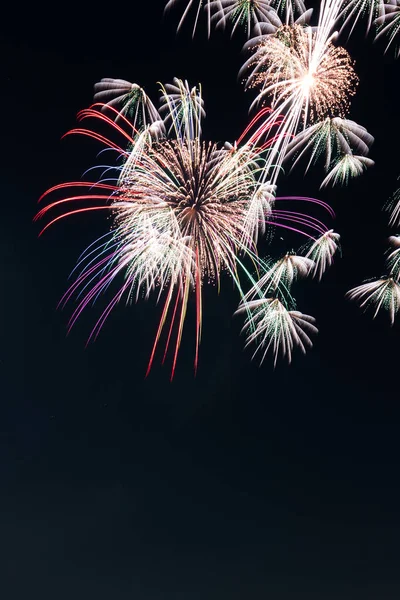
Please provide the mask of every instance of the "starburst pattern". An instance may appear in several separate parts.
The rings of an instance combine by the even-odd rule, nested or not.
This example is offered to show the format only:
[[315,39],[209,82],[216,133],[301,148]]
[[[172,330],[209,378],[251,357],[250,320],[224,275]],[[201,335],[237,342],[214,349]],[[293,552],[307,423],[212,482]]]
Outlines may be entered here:
[[322,49],[319,45],[316,33],[309,27],[305,28],[299,25],[288,26],[284,25],[273,34],[257,41],[252,58],[245,63],[244,70],[250,71],[247,81],[247,87],[260,90],[256,100],[259,104],[267,98],[272,98],[272,107],[281,111],[287,106],[296,104],[304,122],[318,120],[331,115],[344,116],[349,106],[349,99],[355,92],[355,87],[358,81],[349,54],[342,47],[336,47],[329,41]]
[[[258,257],[255,244],[259,230],[264,232],[267,222],[309,237],[327,230],[322,222],[305,214],[275,207],[276,202],[299,200],[330,210],[324,202],[309,198],[275,197],[275,186],[261,181],[271,124],[261,126],[266,142],[262,142],[259,125],[263,112],[253,120],[257,135],[253,135],[251,124],[234,144],[218,144],[202,140],[201,125],[205,112],[200,86],[191,87],[186,81],[175,79],[172,83],[161,87],[160,109],[156,109],[140,86],[125,81],[124,86],[109,79],[101,86],[96,85],[96,94],[106,94],[110,104],[99,104],[80,113],[80,120],[99,119],[127,143],[127,150],[103,135],[84,128],[78,128],[69,133],[88,134],[118,154],[122,163],[116,168],[118,176],[114,179],[60,185],[53,188],[45,195],[72,188],[79,190],[75,195],[49,203],[38,212],[37,219],[63,208],[62,213],[52,219],[43,230],[66,216],[94,210],[110,210],[113,224],[110,232],[89,247],[81,258],[75,271],[76,279],[63,298],[62,305],[76,296],[78,302],[69,322],[72,327],[84,309],[110,289],[116,289],[88,339],[95,339],[113,308],[124,298],[129,302],[155,293],[158,299],[164,298],[164,306],[149,363],[150,368],[164,330],[166,334],[164,361],[170,344],[174,340],[172,376],[175,370],[190,295],[194,294],[196,319],[195,367],[197,367],[203,310],[202,287],[208,281],[220,288],[223,273],[232,280],[243,299],[241,277],[254,286],[255,280],[250,271],[255,267],[258,272],[265,270],[264,262]],[[280,274],[287,283],[304,269],[308,258],[287,258],[287,264]],[[249,228],[249,217],[257,204],[259,210],[254,229]],[[85,203],[82,208],[68,210],[69,205],[77,202]]]

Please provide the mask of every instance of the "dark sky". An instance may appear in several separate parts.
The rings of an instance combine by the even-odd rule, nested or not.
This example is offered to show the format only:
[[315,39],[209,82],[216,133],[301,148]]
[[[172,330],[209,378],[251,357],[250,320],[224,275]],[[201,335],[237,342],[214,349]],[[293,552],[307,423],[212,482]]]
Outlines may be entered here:
[[[102,77],[120,77],[140,83],[157,98],[157,81],[167,82],[176,76],[202,82],[208,115],[204,136],[220,141],[235,139],[246,124],[250,98],[236,81],[243,38],[220,33],[208,41],[202,28],[192,43],[189,30],[175,36],[178,11],[163,18],[161,2],[135,2],[103,5],[92,3],[9,5],[1,23],[2,89],[2,177],[0,337],[0,592],[4,600],[24,599],[171,600],[223,599],[396,600],[400,593],[400,527],[398,354],[400,325],[390,328],[385,318],[373,321],[343,299],[346,290],[381,272],[388,228],[380,208],[397,185],[400,128],[398,102],[399,65],[361,32],[348,43],[361,81],[350,115],[377,138],[370,154],[377,166],[344,189],[317,191],[323,173],[317,169],[305,178],[300,170],[282,180],[281,193],[316,196],[331,203],[337,213],[335,228],[342,234],[343,254],[319,285],[307,280],[295,288],[300,310],[317,318],[320,331],[313,350],[305,357],[296,355],[293,366],[273,368],[268,360],[260,369],[243,350],[239,319],[231,319],[238,299],[227,280],[218,299],[215,289],[207,290],[199,373],[193,378],[193,331],[186,330],[174,383],[169,384],[169,370],[157,362],[148,380],[143,378],[160,311],[153,301],[115,310],[96,343],[85,350],[85,341],[95,316],[89,310],[66,338],[67,312],[55,308],[67,285],[67,277],[81,251],[107,227],[104,217],[94,215],[64,221],[38,239],[39,226],[32,223],[39,195],[56,183],[79,179],[84,170],[95,163],[98,146],[81,138],[59,139],[75,123],[76,112],[91,103],[93,84]],[[288,237],[288,246],[296,247],[301,240]]]

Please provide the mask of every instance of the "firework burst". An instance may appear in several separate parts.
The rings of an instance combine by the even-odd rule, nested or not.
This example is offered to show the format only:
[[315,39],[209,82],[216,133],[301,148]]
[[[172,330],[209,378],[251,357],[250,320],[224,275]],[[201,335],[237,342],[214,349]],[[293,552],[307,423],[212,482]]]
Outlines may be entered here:
[[289,106],[296,105],[296,111],[304,122],[320,120],[328,116],[344,116],[348,109],[350,97],[354,94],[358,79],[354,71],[352,59],[344,48],[335,47],[331,40],[321,46],[317,34],[309,27],[283,25],[273,34],[255,42],[253,56],[246,62],[242,71],[250,71],[246,84],[248,88],[255,88],[259,91],[255,103],[262,103],[267,98],[272,98],[272,107],[281,112]]
[[236,313],[246,313],[246,321],[242,331],[247,335],[246,342],[246,347],[255,343],[256,347],[253,358],[259,353],[261,364],[270,350],[273,354],[275,367],[279,356],[285,357],[290,364],[292,357],[293,350],[296,346],[305,354],[307,347],[311,348],[313,344],[309,336],[318,332],[314,318],[296,311],[289,310],[276,298],[263,298],[243,304]]
[[[275,208],[275,203],[294,199],[288,197],[276,198],[274,186],[262,182],[271,124],[259,126],[265,111],[260,112],[236,143],[220,145],[202,140],[201,123],[205,113],[200,87],[190,87],[188,83],[177,79],[161,88],[160,108],[156,109],[141,87],[122,80],[106,79],[96,85],[96,99],[109,101],[80,112],[79,120],[94,119],[111,128],[114,134],[122,138],[127,149],[102,134],[80,127],[71,132],[90,136],[103,143],[119,157],[120,165],[116,167],[117,177],[111,180],[103,177],[97,182],[63,184],[48,191],[44,196],[73,188],[77,190],[74,195],[49,203],[38,212],[37,219],[53,211],[53,217],[44,229],[66,216],[94,210],[108,210],[113,218],[111,231],[89,247],[80,259],[75,271],[76,279],[61,301],[62,306],[74,297],[79,300],[68,325],[72,327],[84,309],[112,287],[116,289],[88,339],[95,339],[113,308],[124,299],[128,302],[153,294],[164,303],[161,317],[149,363],[150,369],[162,335],[165,339],[164,361],[169,347],[173,347],[172,376],[175,370],[189,299],[193,294],[196,317],[195,367],[197,367],[202,321],[202,286],[208,281],[220,287],[223,272],[232,279],[242,298],[242,276],[254,287],[255,278],[250,272],[262,272],[265,264],[258,258],[255,244],[259,230],[263,231],[267,222],[315,239],[315,233],[321,235],[327,229],[321,221],[302,213]],[[249,233],[249,215],[254,208],[256,198],[260,209],[255,230]],[[308,198],[293,198],[320,206],[331,212],[323,202]],[[289,263],[297,272],[301,266],[291,259]],[[84,203],[84,207],[68,209],[76,202]],[[254,124],[257,135],[250,133]],[[263,131],[264,143],[260,136],[260,127]]]
[[305,256],[311,260],[314,266],[311,272],[312,276],[320,280],[325,271],[331,266],[334,256],[339,249],[340,235],[331,230],[330,230],[320,236],[319,238],[306,248],[306,252]]
[[327,117],[326,119],[308,127],[299,133],[288,146],[285,161],[295,157],[294,165],[303,158],[306,154],[310,154],[309,160],[306,171],[321,158],[324,158],[324,165],[326,172],[331,165],[333,157],[341,156],[345,154],[350,154],[354,151],[364,156],[368,154],[369,148],[372,144],[374,139],[365,128],[350,120],[337,117],[331,118]]
[[353,155],[351,152],[338,157],[330,171],[321,184],[321,188],[330,184],[333,186],[347,184],[350,178],[358,177],[369,167],[374,166],[374,161],[364,156],[359,156]]
[[211,20],[214,22],[216,27],[224,27],[229,22],[232,27],[232,35],[239,28],[244,28],[248,36],[253,32],[256,34],[261,34],[261,23],[268,21],[268,16],[272,9],[269,0],[211,0],[211,8],[214,12]]
[[349,291],[346,295],[349,299],[357,302],[361,308],[370,308],[374,309],[373,319],[376,317],[379,311],[384,310],[388,312],[392,326],[400,306],[400,285],[393,277],[389,277],[376,280],[371,282],[365,283]]

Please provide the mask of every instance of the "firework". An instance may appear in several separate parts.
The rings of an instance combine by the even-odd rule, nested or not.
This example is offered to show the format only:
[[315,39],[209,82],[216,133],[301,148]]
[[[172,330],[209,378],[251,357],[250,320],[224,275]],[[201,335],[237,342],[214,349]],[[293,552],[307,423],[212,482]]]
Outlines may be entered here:
[[358,177],[369,167],[374,165],[374,161],[364,156],[356,156],[351,153],[347,153],[337,159],[330,171],[321,184],[321,188],[330,184],[333,186],[347,184],[350,178]]
[[[213,4],[214,8],[223,8],[220,4],[219,0],[185,0],[186,6],[179,22],[177,29],[179,31],[187,18],[190,12],[195,12],[195,17],[193,29],[192,34],[194,36],[202,9],[206,10],[207,18],[207,22],[208,34],[210,37],[211,29],[211,4]],[[164,10],[167,11],[174,7],[176,3],[179,3],[179,0],[168,0]]]
[[283,299],[287,299],[289,304],[293,301],[290,295],[290,289],[295,279],[305,277],[311,272],[314,267],[313,261],[307,257],[297,256],[294,254],[288,253],[277,261],[269,260],[263,262],[261,276],[259,279],[245,296],[243,301],[256,297],[264,298],[270,296],[279,296]]
[[293,23],[295,20],[295,16],[299,15],[303,15],[306,11],[306,7],[302,0],[271,0],[270,5],[274,8],[278,15],[282,15],[286,23]]
[[309,27],[305,28],[300,25],[287,26],[283,25],[274,34],[266,36],[253,47],[255,51],[251,59],[245,63],[245,70],[251,71],[246,84],[248,88],[255,88],[259,90],[255,103],[261,103],[267,98],[272,98],[271,106],[280,112],[294,105],[299,120],[305,122],[318,120],[330,115],[344,116],[349,106],[349,99],[354,93],[358,79],[354,71],[352,61],[346,50],[340,47],[335,47],[330,40],[322,49],[318,43],[318,35]]
[[358,21],[362,19],[367,21],[367,32],[369,31],[373,22],[382,17],[385,11],[385,5],[383,0],[350,0],[346,2],[342,2],[343,6],[340,18],[344,20],[342,27],[343,30],[349,25],[351,25],[350,34],[352,33]]
[[389,224],[391,226],[396,226],[396,227],[400,225],[400,188],[398,188],[391,197],[385,206],[386,210],[390,211]]
[[261,29],[260,24],[268,20],[268,14],[272,11],[269,0],[211,0],[211,8],[214,12],[212,19],[216,27],[225,26],[228,21],[232,26],[232,35],[239,27],[243,27],[249,36],[253,32],[257,34],[261,34]]
[[[71,298],[71,292],[79,292],[80,301],[71,319],[71,326],[83,309],[109,287],[122,272],[125,279],[98,322],[91,337],[96,336],[110,310],[124,296],[137,296],[142,292],[147,296],[156,287],[169,289],[156,344],[174,297],[179,309],[172,310],[178,322],[173,367],[174,371],[190,290],[194,288],[196,299],[197,326],[196,364],[201,325],[201,287],[203,280],[220,283],[221,272],[226,271],[240,287],[238,277],[239,253],[247,254],[254,262],[255,252],[253,240],[249,239],[244,226],[248,201],[256,189],[257,155],[248,148],[234,152],[200,140],[200,122],[204,112],[200,90],[175,79],[173,84],[162,89],[161,106],[159,111],[151,109],[147,115],[158,121],[163,113],[163,127],[157,128],[158,136],[151,136],[151,126],[143,116],[144,96],[128,93],[129,108],[125,105],[125,114],[135,114],[133,129],[136,134],[132,137],[128,136],[130,151],[119,151],[125,161],[120,168],[117,183],[114,187],[100,181],[96,186],[98,191],[112,188],[111,201],[102,206],[112,211],[114,223],[111,239],[91,250],[82,263],[81,273],[66,297]],[[61,204],[80,200],[110,199],[105,193],[89,196],[76,196],[48,205],[38,213],[38,218]],[[106,116],[100,118],[122,134],[124,130]],[[81,112],[81,119],[98,116],[95,110]],[[118,91],[114,85],[112,103]],[[137,130],[139,114],[142,128]],[[127,99],[125,95],[115,99],[119,101]],[[121,119],[125,119],[121,112],[116,115]],[[77,133],[89,133],[78,129]],[[139,86],[130,86],[136,91]]]
[[361,308],[371,308],[375,311],[373,317],[374,319],[380,310],[384,310],[388,312],[392,326],[400,306],[400,286],[394,278],[389,276],[389,277],[372,281],[359,286],[349,291],[346,295],[349,299],[357,302]]
[[[129,302],[155,294],[164,304],[149,364],[150,368],[164,331],[166,336],[164,360],[169,347],[173,346],[172,376],[176,365],[189,299],[193,294],[196,316],[195,366],[197,367],[202,318],[202,286],[208,281],[220,288],[222,273],[230,277],[243,298],[241,275],[254,287],[256,280],[251,271],[265,272],[264,264],[257,255],[255,243],[259,230],[263,231],[267,222],[312,238],[325,232],[326,226],[317,219],[302,213],[275,207],[275,203],[296,200],[320,206],[333,214],[325,203],[311,198],[275,197],[275,186],[261,181],[269,145],[270,125],[258,125],[265,115],[263,109],[235,143],[220,145],[202,140],[201,124],[205,111],[200,87],[192,87],[185,81],[177,79],[161,88],[160,108],[156,108],[141,87],[123,80],[105,79],[95,86],[96,99],[109,101],[80,112],[79,120],[98,119],[125,141],[123,146],[94,131],[80,127],[70,132],[91,136],[105,145],[118,156],[115,178],[101,176],[100,181],[63,184],[51,189],[45,195],[76,188],[74,195],[49,203],[39,211],[37,218],[56,212],[44,229],[66,216],[94,210],[108,210],[113,218],[110,232],[90,246],[80,259],[74,271],[75,280],[61,301],[62,306],[75,297],[78,301],[68,324],[71,328],[86,307],[96,302],[107,291],[111,298],[93,328],[88,340],[95,339],[113,308],[124,299]],[[302,258],[289,258],[286,279],[300,273]],[[249,235],[248,219],[256,201],[260,210],[253,235]],[[76,202],[84,203],[83,208],[68,208]],[[261,140],[260,127],[266,141]],[[250,133],[254,124],[256,135]]]
[[114,115],[117,119],[122,116],[128,116],[137,130],[147,127],[155,122],[160,121],[160,117],[157,110],[143,89],[138,85],[121,79],[103,78],[100,82],[96,83],[94,87],[95,92],[93,101],[104,104],[102,108],[103,112],[109,107],[121,107],[120,111]]
[[[345,177],[336,176],[338,158],[332,159],[332,150],[351,151],[351,143],[361,153],[365,152],[367,144],[373,142],[365,130],[353,122],[343,119],[358,82],[350,56],[343,48],[335,47],[333,43],[334,35],[329,37],[330,27],[325,23],[327,10],[323,5],[318,27],[312,28],[307,24],[311,14],[307,12],[300,17],[301,21],[290,25],[282,25],[277,15],[263,26],[265,33],[251,40],[244,46],[253,52],[240,71],[242,75],[247,74],[246,89],[257,88],[258,94],[250,108],[268,101],[273,109],[264,123],[275,122],[281,116],[281,123],[270,150],[264,172],[264,180],[276,185],[284,160],[293,155],[301,155],[311,147],[312,151],[311,162],[325,150],[327,169],[336,169],[325,178],[324,183],[346,181]],[[355,170],[350,164],[346,170],[353,175]],[[360,160],[365,166],[368,161]]]
[[[378,27],[378,32],[376,39],[380,38],[382,36],[388,36],[388,43],[386,48],[386,52],[396,41],[400,30],[400,0],[396,0],[384,5],[384,14],[382,14],[376,19],[375,23]],[[400,56],[400,45],[397,45],[395,52],[396,59]]]
[[306,154],[310,152],[310,156],[306,171],[321,158],[325,157],[324,167],[327,172],[334,156],[340,156],[346,154],[350,154],[354,151],[364,156],[368,154],[369,148],[375,139],[369,134],[365,128],[350,120],[337,117],[331,118],[327,117],[326,119],[308,127],[295,136],[292,142],[288,145],[285,160],[296,157],[293,166]]
[[313,262],[314,266],[311,272],[312,276],[320,280],[327,268],[331,266],[335,254],[339,248],[340,235],[331,230],[330,229],[307,247],[305,256]]
[[279,356],[285,357],[290,364],[294,347],[299,347],[304,354],[307,347],[312,348],[312,342],[309,335],[318,333],[314,318],[293,310],[289,310],[276,298],[262,298],[242,304],[236,313],[246,313],[246,322],[242,330],[247,336],[246,345],[255,344],[256,348],[253,358],[259,353],[261,354],[260,362],[263,362],[268,351],[272,351],[275,366]]

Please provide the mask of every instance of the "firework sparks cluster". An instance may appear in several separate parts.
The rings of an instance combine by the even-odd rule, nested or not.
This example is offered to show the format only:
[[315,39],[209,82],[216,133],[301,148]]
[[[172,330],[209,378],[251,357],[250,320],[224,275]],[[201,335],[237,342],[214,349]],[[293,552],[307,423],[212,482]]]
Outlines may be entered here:
[[[320,280],[339,249],[340,236],[321,221],[321,211],[331,220],[335,215],[327,204],[315,198],[279,196],[279,185],[285,169],[306,161],[305,171],[319,161],[326,172],[320,187],[343,185],[374,164],[367,155],[374,139],[364,127],[347,118],[358,83],[354,62],[338,40],[359,21],[366,21],[367,30],[376,27],[376,37],[388,36],[388,49],[394,46],[399,26],[399,4],[385,4],[375,0],[322,0],[316,22],[301,0],[169,0],[165,10],[182,8],[178,29],[193,16],[193,35],[204,13],[209,36],[214,27],[230,28],[232,34],[241,31],[247,39],[240,77],[249,93],[256,94],[250,106],[250,123],[236,141],[219,144],[203,139],[202,128],[205,111],[201,88],[179,79],[161,86],[159,104],[154,103],[140,85],[125,80],[106,78],[95,85],[94,105],[78,114],[80,122],[89,120],[100,125],[100,129],[80,127],[69,132],[92,137],[116,154],[117,160],[94,181],[56,185],[41,198],[53,197],[38,213],[37,218],[53,215],[42,231],[66,216],[94,210],[108,211],[113,219],[109,231],[83,253],[74,271],[75,279],[60,303],[64,305],[75,297],[76,305],[69,322],[72,327],[84,309],[104,295],[109,297],[88,339],[95,339],[113,308],[123,299],[127,303],[152,296],[161,303],[161,315],[148,366],[149,371],[161,343],[163,363],[171,348],[173,377],[188,310],[196,314],[194,361],[197,369],[203,317],[203,286],[211,283],[219,289],[226,277],[232,280],[238,293],[238,315],[244,315],[244,334],[261,362],[269,352],[275,364],[281,355],[290,362],[295,346],[305,353],[317,331],[313,317],[299,313],[291,290],[296,281],[309,276]],[[388,308],[393,319],[400,305],[400,241],[392,235],[388,278],[352,290],[349,295],[363,304],[372,302]],[[260,256],[257,247],[260,239],[270,239],[277,228],[294,239],[306,238],[300,248],[277,258]],[[391,217],[397,222],[400,211],[398,202]],[[308,207],[305,213],[294,209],[298,206]]]

